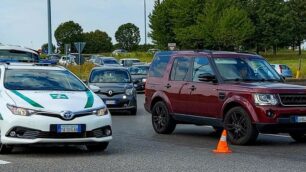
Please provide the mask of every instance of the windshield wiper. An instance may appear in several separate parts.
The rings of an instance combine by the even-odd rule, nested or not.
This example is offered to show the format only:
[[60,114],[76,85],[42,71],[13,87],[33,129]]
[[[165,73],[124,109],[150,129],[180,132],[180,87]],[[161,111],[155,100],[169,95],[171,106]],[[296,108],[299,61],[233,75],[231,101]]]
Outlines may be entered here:
[[258,81],[265,82],[280,82],[280,80],[274,79],[261,79]]

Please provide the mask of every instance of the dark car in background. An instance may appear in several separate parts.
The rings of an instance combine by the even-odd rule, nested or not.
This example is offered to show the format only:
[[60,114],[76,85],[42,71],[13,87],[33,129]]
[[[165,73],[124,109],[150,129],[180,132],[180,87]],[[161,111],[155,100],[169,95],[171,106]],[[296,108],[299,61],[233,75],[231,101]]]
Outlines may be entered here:
[[147,77],[148,72],[150,67],[150,65],[146,64],[144,65],[135,65],[128,68],[132,77],[133,82],[136,89],[136,90],[141,92],[145,90],[145,85]]
[[38,53],[30,49],[21,47],[19,46],[12,46],[0,45],[0,62],[23,62],[36,63],[40,62],[40,57],[39,59]]
[[102,66],[106,65],[117,66],[119,67],[120,66],[117,60],[118,59],[116,59],[113,57],[97,57],[94,62],[95,65],[98,66]]
[[89,86],[93,85],[99,87],[100,91],[95,94],[100,96],[109,109],[110,111],[119,112],[128,112],[132,115],[136,115],[137,111],[137,101],[136,97],[137,95],[129,72],[126,68],[120,67],[105,66],[101,67],[97,67],[93,68],[90,74],[88,82]]

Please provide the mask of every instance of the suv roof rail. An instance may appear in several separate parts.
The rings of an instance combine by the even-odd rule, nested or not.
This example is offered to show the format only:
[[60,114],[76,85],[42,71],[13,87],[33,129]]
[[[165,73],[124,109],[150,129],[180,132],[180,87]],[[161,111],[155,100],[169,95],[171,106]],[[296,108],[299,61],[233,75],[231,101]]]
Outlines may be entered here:
[[243,53],[248,54],[259,55],[255,52],[243,51],[242,51],[236,51],[236,53]]

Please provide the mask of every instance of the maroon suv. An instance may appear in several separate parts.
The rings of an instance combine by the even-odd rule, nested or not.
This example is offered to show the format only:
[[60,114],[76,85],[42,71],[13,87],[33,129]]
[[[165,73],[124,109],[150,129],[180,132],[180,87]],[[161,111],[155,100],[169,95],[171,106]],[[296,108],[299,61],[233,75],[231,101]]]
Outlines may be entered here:
[[224,128],[228,130],[228,137],[232,144],[244,145],[255,141],[259,132],[264,133],[273,133],[288,132],[298,142],[306,141],[306,87],[294,85],[285,84],[283,79],[270,65],[264,58],[258,55],[243,53],[204,51],[206,52],[182,51],[172,52],[160,52],[156,54],[150,68],[149,75],[146,83],[145,100],[145,107],[152,115],[152,122],[154,130],[158,133],[163,134],[169,134],[173,132],[177,124],[185,124],[208,125],[213,126],[218,132]]

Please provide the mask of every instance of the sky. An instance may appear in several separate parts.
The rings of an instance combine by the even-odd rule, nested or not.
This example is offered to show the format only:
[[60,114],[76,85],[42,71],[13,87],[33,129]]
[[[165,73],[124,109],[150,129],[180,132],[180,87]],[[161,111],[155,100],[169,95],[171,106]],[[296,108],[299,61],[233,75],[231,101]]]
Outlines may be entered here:
[[[114,36],[116,31],[120,25],[127,23],[133,23],[140,28],[141,38],[141,43],[144,43],[144,0],[51,0],[52,10],[52,28],[53,44],[57,44],[54,37],[54,32],[58,25],[64,22],[71,20],[80,24],[85,32],[93,31],[97,29],[107,32],[114,44],[116,42]],[[31,48],[36,49],[40,48],[42,44],[47,43],[48,39],[47,14],[47,0],[0,0],[0,43],[4,44],[25,46]],[[147,4],[147,16],[151,13],[155,0],[146,0]],[[150,31],[149,26],[147,26],[148,32]],[[147,17],[147,23],[149,23],[149,19]],[[148,37],[148,42],[152,42],[151,41]]]

